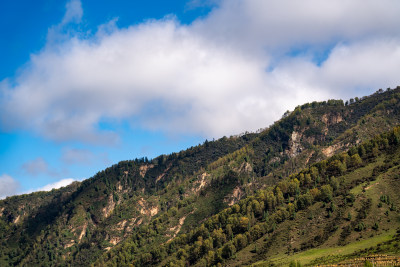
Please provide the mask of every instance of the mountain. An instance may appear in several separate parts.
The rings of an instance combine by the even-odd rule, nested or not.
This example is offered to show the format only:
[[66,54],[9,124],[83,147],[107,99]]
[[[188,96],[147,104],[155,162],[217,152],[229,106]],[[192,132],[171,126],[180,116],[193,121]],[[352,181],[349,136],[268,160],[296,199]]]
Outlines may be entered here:
[[[255,264],[262,266],[288,264],[291,259],[303,259],[302,263],[314,264],[348,260],[381,251],[399,255],[397,229],[400,225],[399,206],[399,137],[400,113],[400,86],[395,89],[379,90],[371,96],[353,99],[345,103],[341,100],[308,103],[297,107],[272,125],[256,133],[248,133],[205,142],[198,146],[150,160],[144,158],[121,162],[98,173],[91,178],[57,190],[10,197],[0,201],[0,266],[130,266],[238,265]],[[339,245],[344,253],[334,253]]]

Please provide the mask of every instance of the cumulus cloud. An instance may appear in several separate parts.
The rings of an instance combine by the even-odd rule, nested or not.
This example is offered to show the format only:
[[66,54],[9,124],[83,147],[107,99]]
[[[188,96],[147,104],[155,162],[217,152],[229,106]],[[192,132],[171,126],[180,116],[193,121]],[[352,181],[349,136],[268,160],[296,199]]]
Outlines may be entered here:
[[66,3],[66,12],[62,20],[61,25],[64,25],[73,22],[73,23],[77,23],[81,22],[82,16],[83,16],[83,12],[82,5],[80,0],[72,0]]
[[[400,78],[396,72],[399,68],[400,29],[394,25],[400,25],[400,2],[394,0],[372,1],[351,0],[333,1],[307,0],[303,1],[225,0],[206,17],[198,20],[190,25],[182,25],[174,18],[152,21],[121,29],[116,26],[115,21],[101,28],[95,36],[85,37],[70,36],[56,47],[48,46],[41,52],[32,56],[29,66],[11,83],[1,82],[0,118],[2,126],[9,129],[19,128],[33,130],[49,139],[61,141],[71,140],[107,144],[118,143],[118,134],[103,130],[98,126],[102,119],[127,120],[146,129],[153,129],[173,133],[195,133],[210,137],[219,137],[268,126],[286,110],[308,101],[354,96],[361,94],[369,94],[381,87],[392,87],[400,84]],[[65,17],[78,18],[82,15],[79,8],[71,8],[73,16],[67,13]],[[326,54],[324,58],[316,60],[321,54]],[[299,54],[293,53],[299,49],[304,52]]]
[[337,42],[359,40],[365,38],[399,35],[400,29],[394,26],[400,24],[400,19],[398,15],[400,11],[400,3],[395,0],[376,1],[372,0],[340,0],[336,1],[322,0],[310,0],[298,1],[284,0],[280,1],[268,0],[223,0],[219,8],[214,9],[208,17],[195,23],[194,28],[211,39],[216,39],[223,43],[248,48],[257,49],[264,48],[278,50],[283,50],[310,45],[331,44]]
[[67,186],[76,181],[81,181],[81,180],[70,178],[63,179],[53,183],[48,184],[42,187],[25,191],[21,191],[21,186],[19,182],[12,177],[6,174],[4,174],[0,176],[0,199],[3,199],[10,196],[22,194],[28,194],[33,192],[42,191],[50,191],[53,189],[59,189],[59,188]]
[[10,176],[6,174],[4,174],[0,176],[0,199],[2,199],[8,196],[10,196],[15,195],[18,191],[20,187],[20,183]]
[[51,191],[53,189],[58,189],[62,187],[68,186],[69,185],[75,181],[78,181],[72,178],[66,178],[68,179],[63,179],[54,183],[49,184],[35,190],[32,191]]
[[79,179],[69,178],[65,178],[67,179],[62,179],[56,182],[48,184],[42,187],[21,192],[15,192],[14,195],[17,194],[29,194],[33,192],[44,191],[50,191],[53,189],[59,189],[59,188],[67,186],[76,181],[80,181],[83,179],[77,180]]

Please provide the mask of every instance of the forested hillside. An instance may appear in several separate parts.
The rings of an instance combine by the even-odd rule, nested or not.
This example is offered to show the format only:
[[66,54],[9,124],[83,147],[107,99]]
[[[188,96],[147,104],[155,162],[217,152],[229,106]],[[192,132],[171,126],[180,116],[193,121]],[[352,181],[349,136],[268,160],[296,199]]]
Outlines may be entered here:
[[[347,260],[371,253],[393,253],[399,256],[397,229],[400,225],[399,207],[400,201],[398,192],[400,171],[399,129],[400,121],[400,88],[381,90],[370,96],[348,101],[332,100],[305,104],[286,114],[278,121],[257,133],[247,133],[207,142],[180,152],[151,159],[144,158],[120,162],[84,181],[56,190],[11,197],[0,201],[0,266],[91,266],[141,266],[156,265],[167,266],[206,265],[289,264],[289,260],[305,257],[302,263],[313,264]],[[356,248],[331,257],[318,252],[317,248],[347,248],[352,245]],[[306,258],[303,254],[311,249],[316,257]],[[369,239],[370,247],[356,246]],[[385,245],[375,246],[385,241]]]

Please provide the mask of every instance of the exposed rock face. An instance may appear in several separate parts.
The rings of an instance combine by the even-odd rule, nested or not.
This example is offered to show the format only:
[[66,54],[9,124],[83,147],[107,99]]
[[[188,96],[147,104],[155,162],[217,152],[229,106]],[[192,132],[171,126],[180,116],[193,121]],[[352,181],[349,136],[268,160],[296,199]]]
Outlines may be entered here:
[[172,165],[169,165],[162,174],[159,175],[156,179],[156,183],[162,179],[163,179],[167,172],[168,172]]
[[247,162],[243,162],[238,170],[239,173],[249,173],[253,172],[253,169],[251,165]]
[[194,213],[195,211],[194,209],[193,211],[179,219],[179,222],[177,226],[176,224],[176,226],[169,229],[169,230],[174,233],[173,234],[171,238],[167,241],[167,243],[171,241],[174,237],[175,238],[180,231],[187,217],[188,216]]
[[159,208],[156,206],[150,209],[150,216],[154,216],[159,212]]
[[269,164],[276,163],[274,162],[279,162],[281,159],[278,157],[275,157],[271,158],[271,160],[267,163]]
[[300,141],[301,141],[302,135],[300,132],[294,131],[293,130],[289,143],[289,147],[290,147],[287,153],[289,156],[290,157],[294,157],[299,154],[300,154],[303,149],[303,148]]
[[148,170],[154,167],[154,165],[152,164],[147,164],[149,165],[144,165],[139,168],[140,174],[143,178],[144,177]]
[[114,245],[118,244],[122,239],[123,238],[117,237],[114,237],[110,238],[109,242]]
[[76,241],[72,240],[64,246],[64,249],[71,247],[76,243],[74,242]]
[[117,224],[116,230],[121,231],[123,230],[127,222],[127,220],[124,220],[120,222]]
[[123,188],[120,181],[118,181],[117,186],[117,191],[120,192],[124,189]]
[[236,187],[235,187],[232,193],[229,197],[225,199],[225,202],[228,202],[228,205],[231,206],[233,205],[241,199],[244,195],[244,193],[242,189],[238,186]]
[[[304,143],[308,143],[311,144],[315,142],[315,137],[306,137],[302,134],[306,129],[298,129],[293,131],[291,137],[289,141],[289,148],[284,152],[291,158],[298,156],[304,149]],[[329,113],[322,115],[321,120],[325,125],[323,129],[323,134],[326,136],[328,133],[330,126],[341,122],[344,120],[341,114],[337,113]],[[341,148],[340,145],[335,145],[324,149],[323,152],[326,156],[330,156],[334,154],[337,150]],[[271,158],[271,163],[280,159]],[[302,144],[303,141],[303,146]]]
[[311,151],[307,157],[305,161],[305,164],[308,164],[310,160],[314,154],[316,152],[312,151]]
[[199,178],[194,184],[192,191],[196,193],[198,192],[207,185],[207,183],[206,178],[210,175],[206,172],[205,172],[198,176]]
[[17,224],[20,220],[21,216],[19,215],[18,215],[13,222],[15,224]]
[[138,201],[138,205],[142,208],[140,208],[140,213],[147,216],[152,217],[156,215],[159,211],[159,207],[157,206],[156,206],[147,207],[147,205],[146,201],[142,198]]
[[348,148],[352,145],[351,143],[347,143],[339,142],[339,143],[332,145],[326,148],[322,149],[322,153],[327,157],[331,157],[332,156],[340,150],[342,150]]
[[321,121],[325,123],[325,127],[323,130],[323,131],[326,136],[329,130],[329,128],[328,127],[335,124],[339,123],[343,121],[343,118],[341,114],[326,113],[328,114],[324,114],[321,118]]
[[103,211],[103,215],[105,218],[109,217],[114,209],[116,204],[115,203],[113,200],[113,195],[110,195],[109,198],[108,204],[104,207],[102,211]]
[[86,233],[86,230],[88,225],[86,222],[83,227],[82,231],[79,237],[79,244],[81,240]]

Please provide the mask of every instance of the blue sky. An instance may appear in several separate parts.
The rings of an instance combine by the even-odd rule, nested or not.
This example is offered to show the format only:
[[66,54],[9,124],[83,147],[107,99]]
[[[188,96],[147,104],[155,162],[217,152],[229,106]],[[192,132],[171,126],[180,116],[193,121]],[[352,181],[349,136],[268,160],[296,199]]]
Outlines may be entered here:
[[211,139],[266,127],[279,119],[283,112],[305,102],[368,95],[379,89],[400,85],[400,29],[400,3],[395,0],[370,1],[352,0],[327,1],[315,0],[294,1],[250,0],[107,1],[103,0],[36,1],[16,0],[0,2],[0,163],[0,198],[10,195],[61,186],[73,181],[90,177],[98,171],[119,161],[144,156],[151,158],[163,153],[171,153]]

